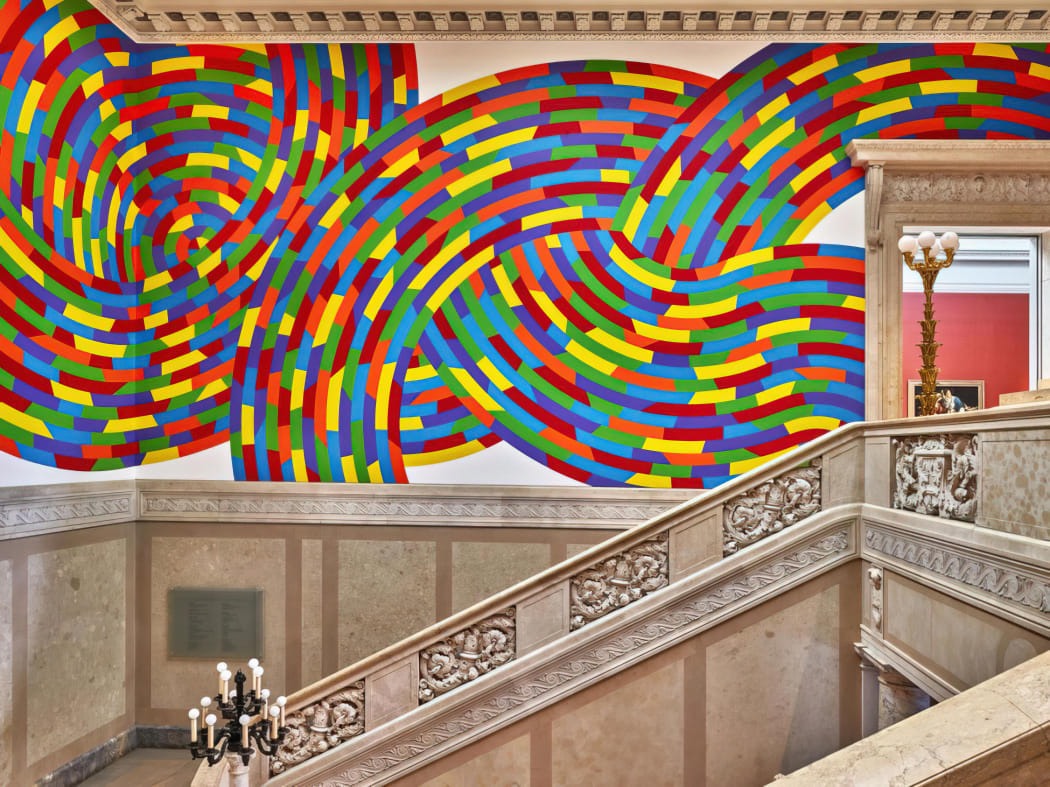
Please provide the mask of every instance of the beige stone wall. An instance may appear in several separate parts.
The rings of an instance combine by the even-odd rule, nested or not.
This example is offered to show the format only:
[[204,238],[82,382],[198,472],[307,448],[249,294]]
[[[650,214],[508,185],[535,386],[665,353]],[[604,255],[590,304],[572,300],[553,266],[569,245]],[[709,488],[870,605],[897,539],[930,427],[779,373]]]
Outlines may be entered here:
[[852,647],[860,623],[860,561],[839,568],[536,713],[396,782],[399,786],[464,787],[471,785],[580,785],[603,784],[660,786],[757,785],[815,760],[859,738],[860,669]]
[[369,655],[566,558],[569,553],[599,543],[619,531],[610,529],[350,525],[248,524],[139,522],[139,583],[136,724],[185,724],[186,709],[205,693],[213,693],[214,659],[172,659],[168,657],[167,591],[177,587],[263,589],[265,686],[286,694]]
[[1050,649],[1049,639],[887,570],[884,574],[884,640],[925,670],[957,690],[965,690]]
[[29,785],[80,754],[103,743],[132,725],[134,690],[134,527],[127,523],[0,542],[0,785]]

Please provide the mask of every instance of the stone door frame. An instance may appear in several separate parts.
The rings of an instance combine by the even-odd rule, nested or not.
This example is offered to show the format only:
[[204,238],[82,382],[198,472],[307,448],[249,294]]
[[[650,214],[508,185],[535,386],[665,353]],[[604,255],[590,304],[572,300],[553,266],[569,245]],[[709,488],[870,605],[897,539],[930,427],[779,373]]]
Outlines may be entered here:
[[845,149],[853,164],[865,168],[865,286],[866,308],[865,333],[865,420],[897,419],[903,411],[902,392],[902,305],[903,261],[896,244],[906,225],[933,226],[1050,227],[1050,141],[1006,140],[873,140],[854,140]]

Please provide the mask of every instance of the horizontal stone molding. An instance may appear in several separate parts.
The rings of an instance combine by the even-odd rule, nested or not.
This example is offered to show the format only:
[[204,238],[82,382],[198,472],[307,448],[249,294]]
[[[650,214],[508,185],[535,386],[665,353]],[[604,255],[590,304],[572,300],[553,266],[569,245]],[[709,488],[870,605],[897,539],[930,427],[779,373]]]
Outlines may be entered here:
[[864,556],[926,584],[935,578],[936,584],[955,595],[1002,616],[1004,612],[1010,612],[1028,626],[1045,632],[1050,630],[1050,570],[1021,562],[1010,557],[953,544],[941,538],[929,537],[876,524],[865,522],[863,539]]
[[220,489],[199,489],[200,485],[188,484],[179,489],[168,482],[161,488],[140,487],[140,519],[152,521],[212,521],[310,523],[473,526],[556,527],[620,529],[643,523],[690,497],[689,493],[655,494],[646,491],[634,497],[619,490],[581,489],[570,492],[549,488],[474,487],[467,490],[459,486],[323,485],[302,484],[291,490],[285,485],[252,484],[249,491],[239,482],[224,483]]
[[0,500],[0,540],[89,527],[130,522],[136,518],[136,499],[133,482],[107,482],[98,484],[89,483],[73,485],[7,488]]
[[[615,616],[602,618],[578,631],[561,649],[548,647],[522,657],[492,675],[442,702],[428,704],[373,736],[367,735],[292,772],[298,783],[334,787],[385,782],[409,772],[477,738],[582,689],[727,618],[856,557],[855,516],[848,516],[812,527],[800,527],[774,549],[770,543],[762,554],[743,554],[637,602]],[[292,784],[280,778],[274,784]]]
[[402,11],[386,5],[364,4],[343,12],[324,5],[289,6],[275,1],[248,10],[212,5],[197,6],[160,1],[92,0],[93,4],[132,39],[141,42],[357,42],[456,40],[691,40],[828,41],[1041,41],[1046,39],[1046,10],[972,8],[891,10],[812,6],[807,8],[742,10],[738,8],[683,10],[679,7],[632,10],[599,4],[586,4],[566,11],[533,4],[466,9],[425,2]]

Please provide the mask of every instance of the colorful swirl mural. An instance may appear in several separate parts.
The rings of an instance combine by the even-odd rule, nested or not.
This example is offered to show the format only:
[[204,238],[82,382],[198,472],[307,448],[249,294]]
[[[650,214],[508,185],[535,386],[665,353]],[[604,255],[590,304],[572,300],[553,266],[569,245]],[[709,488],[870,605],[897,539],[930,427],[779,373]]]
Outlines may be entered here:
[[863,413],[863,256],[861,248],[805,243],[817,223],[862,188],[862,173],[849,165],[843,146],[856,137],[1050,138],[1050,52],[1045,45],[781,45],[768,47],[718,79],[655,65],[593,61],[541,64],[487,77],[418,105],[412,46],[137,46],[80,0],[23,4],[0,31],[0,180],[0,450],[40,463],[76,469],[104,469],[172,458],[230,439],[236,476],[249,479],[407,481],[407,467],[457,458],[501,440],[566,476],[592,484],[711,487]]

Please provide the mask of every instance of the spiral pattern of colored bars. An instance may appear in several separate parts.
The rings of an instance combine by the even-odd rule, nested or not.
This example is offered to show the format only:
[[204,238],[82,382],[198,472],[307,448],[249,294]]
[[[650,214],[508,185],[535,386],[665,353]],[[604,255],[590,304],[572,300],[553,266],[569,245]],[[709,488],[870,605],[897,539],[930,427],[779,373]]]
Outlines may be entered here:
[[77,469],[105,469],[173,458],[230,439],[236,476],[249,479],[407,481],[406,467],[454,459],[501,440],[562,474],[595,485],[712,487],[846,421],[863,417],[863,249],[804,242],[817,223],[863,187],[862,171],[850,166],[843,147],[857,137],[1050,138],[1050,49],[1043,44],[771,45],[717,79],[656,65],[598,61],[541,64],[490,76],[417,105],[414,50],[408,45],[141,46],[131,43],[82,0],[24,3],[0,31],[0,179],[0,450],[44,464]]

